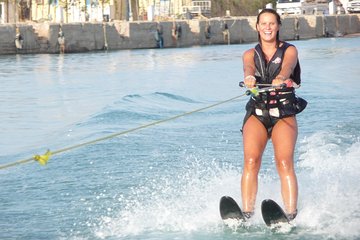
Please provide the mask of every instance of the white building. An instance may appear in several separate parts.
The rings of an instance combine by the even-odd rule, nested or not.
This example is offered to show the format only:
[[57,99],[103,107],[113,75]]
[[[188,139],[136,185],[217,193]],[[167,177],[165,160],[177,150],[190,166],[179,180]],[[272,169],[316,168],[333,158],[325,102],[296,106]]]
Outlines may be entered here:
[[138,8],[139,15],[139,19],[148,20],[162,19],[173,18],[184,18],[187,13],[193,16],[204,15],[209,17],[211,13],[211,0],[204,0],[200,1],[196,0],[139,0],[139,10]]
[[29,21],[35,21],[40,22],[44,21],[64,23],[94,21],[123,20],[148,20],[150,21],[189,17],[204,16],[209,17],[211,12],[211,0],[119,0],[16,0],[18,4],[14,4],[15,0],[4,1],[0,1],[0,23],[9,23]]

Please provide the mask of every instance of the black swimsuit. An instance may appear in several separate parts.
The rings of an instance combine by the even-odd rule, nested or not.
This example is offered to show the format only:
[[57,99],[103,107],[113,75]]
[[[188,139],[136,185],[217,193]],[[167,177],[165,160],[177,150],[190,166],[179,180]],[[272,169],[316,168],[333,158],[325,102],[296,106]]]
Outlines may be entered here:
[[[268,92],[259,93],[259,96],[252,96],[246,106],[246,110],[247,112],[244,118],[243,125],[251,115],[253,115],[260,120],[268,132],[268,136],[270,137],[273,128],[280,119],[298,114],[306,107],[307,103],[305,100],[295,95],[294,88],[291,87]],[[259,43],[255,48],[254,60],[256,69],[255,78],[256,76],[256,82],[262,84],[271,84],[273,79],[280,73],[285,51],[291,44],[282,41],[282,45],[278,48],[270,61],[267,64],[265,58]],[[296,84],[300,85],[301,81],[300,74],[301,73],[299,61],[290,77]]]

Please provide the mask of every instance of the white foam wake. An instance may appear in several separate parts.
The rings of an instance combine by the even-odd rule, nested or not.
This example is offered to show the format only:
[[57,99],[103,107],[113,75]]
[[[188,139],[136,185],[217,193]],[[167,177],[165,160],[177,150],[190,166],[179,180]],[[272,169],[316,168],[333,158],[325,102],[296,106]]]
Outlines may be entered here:
[[126,237],[124,236],[143,234],[147,232],[191,232],[200,230],[210,232],[216,230],[221,222],[220,214],[218,209],[220,196],[236,191],[238,187],[239,171],[228,166],[226,170],[221,169],[215,162],[202,162],[192,158],[187,169],[181,170],[178,174],[163,176],[147,180],[149,184],[133,189],[130,199],[120,199],[120,203],[123,207],[115,218],[104,217],[100,226],[96,231],[97,236],[103,238],[110,236]]
[[[227,195],[233,196],[241,206],[239,182],[242,170],[230,164],[224,165],[215,160],[210,162],[195,156],[188,156],[187,165],[174,173],[147,179],[146,184],[132,189],[130,196],[119,199],[119,204],[121,208],[115,217],[103,217],[99,226],[95,231],[95,235],[100,238],[115,237],[143,236],[149,233],[167,233],[176,232],[180,233],[203,232],[223,234],[223,224],[220,217],[218,207],[220,196]],[[317,237],[355,239],[360,236],[360,202],[357,198],[360,194],[360,188],[358,184],[360,164],[358,157],[360,153],[360,143],[356,140],[344,142],[341,135],[318,132],[299,143],[300,158],[297,165],[299,188],[299,213],[295,221],[297,234],[305,237]],[[261,200],[270,196],[282,205],[279,180],[276,174],[270,174],[266,173],[259,176],[259,190],[257,202],[257,209],[259,208]],[[257,210],[250,223],[253,227],[252,234],[263,234],[266,227],[261,217],[260,211]]]
[[297,219],[298,224],[312,229],[315,234],[327,235],[332,238],[346,238],[348,239],[360,237],[360,202],[358,199],[360,195],[359,175],[360,165],[359,159],[360,153],[360,142],[354,137],[338,134],[326,132],[319,132],[307,138],[302,143],[300,159],[298,166],[300,169],[298,176],[300,192],[299,202],[301,211]]

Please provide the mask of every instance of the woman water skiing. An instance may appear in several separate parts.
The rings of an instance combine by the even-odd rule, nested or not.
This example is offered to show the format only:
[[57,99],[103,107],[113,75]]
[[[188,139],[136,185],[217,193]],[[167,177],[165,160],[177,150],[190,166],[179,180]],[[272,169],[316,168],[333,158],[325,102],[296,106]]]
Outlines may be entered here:
[[[244,83],[246,87],[252,88],[258,85],[260,87],[266,85],[279,86],[273,91],[265,91],[251,97],[246,107],[247,112],[245,116],[243,125],[244,163],[243,171],[241,181],[241,189],[243,209],[245,217],[250,218],[254,212],[256,197],[258,186],[258,175],[262,159],[262,155],[269,139],[272,140],[274,151],[277,170],[280,177],[281,187],[281,192],[287,217],[290,221],[295,218],[297,214],[298,189],[297,180],[294,168],[294,153],[298,130],[297,123],[295,115],[303,110],[306,106],[306,101],[295,96],[294,87],[300,85],[300,66],[298,60],[298,55],[296,47],[288,43],[279,40],[279,32],[281,24],[280,16],[272,9],[264,9],[259,14],[257,18],[256,28],[258,32],[259,44],[254,48],[247,50],[243,56]],[[286,83],[286,88],[279,88],[284,85]]]

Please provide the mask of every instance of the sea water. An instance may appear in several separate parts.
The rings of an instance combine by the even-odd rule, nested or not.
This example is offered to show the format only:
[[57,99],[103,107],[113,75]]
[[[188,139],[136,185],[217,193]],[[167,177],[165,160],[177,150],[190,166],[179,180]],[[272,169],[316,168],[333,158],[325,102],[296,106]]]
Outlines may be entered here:
[[[1,166],[44,153],[48,148],[55,153],[44,167],[33,161],[0,170],[0,239],[232,239],[360,239],[360,173],[360,88],[359,84],[360,38],[329,38],[292,42],[298,48],[302,69],[302,86],[296,93],[308,101],[308,107],[298,116],[299,132],[295,158],[299,189],[298,215],[292,228],[275,231],[265,227],[259,208],[262,199],[271,198],[282,204],[279,181],[275,166],[271,142],[266,146],[259,178],[259,186],[254,217],[242,227],[224,226],[219,213],[219,201],[222,195],[230,195],[240,203],[240,180],[243,163],[242,137],[240,131],[248,97],[243,95],[244,91],[237,84],[243,79],[241,54],[255,44],[230,45],[169,49],[132,50],[62,55],[0,55],[0,162]],[[240,98],[214,107],[173,119],[173,117],[215,104],[236,96]],[[149,125],[134,132],[123,131]],[[149,124],[165,119],[172,119],[153,125]]]

